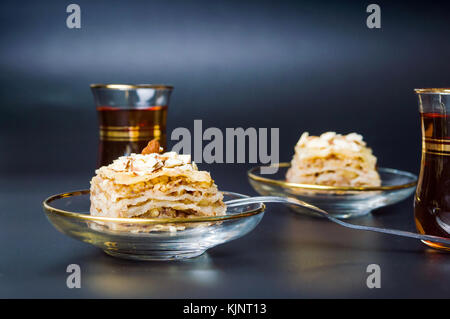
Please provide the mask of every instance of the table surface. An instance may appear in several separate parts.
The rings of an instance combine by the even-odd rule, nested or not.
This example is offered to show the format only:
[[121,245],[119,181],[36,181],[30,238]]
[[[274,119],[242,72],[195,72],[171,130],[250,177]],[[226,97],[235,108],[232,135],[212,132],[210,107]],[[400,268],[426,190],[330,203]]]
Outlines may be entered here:
[[[159,262],[140,262],[117,259],[107,255],[97,248],[65,236],[57,231],[47,220],[41,206],[42,200],[51,194],[88,187],[89,175],[79,176],[31,176],[0,179],[0,196],[2,221],[0,227],[0,298],[192,298],[361,298],[450,297],[450,254],[428,248],[418,241],[347,229],[323,219],[300,215],[279,204],[270,204],[262,221],[251,233],[237,240],[213,248],[200,257],[183,261]],[[412,196],[401,203],[377,210],[368,216],[351,220],[356,223],[410,230],[414,230],[412,201]],[[244,180],[246,171],[238,170],[231,174],[229,170],[217,172],[216,181],[229,189],[249,194],[256,194],[247,183],[235,182]],[[81,268],[81,289],[69,289],[66,285],[67,274],[66,269],[69,264],[78,264]],[[381,288],[369,289],[366,284],[369,264],[378,264],[381,269]]]

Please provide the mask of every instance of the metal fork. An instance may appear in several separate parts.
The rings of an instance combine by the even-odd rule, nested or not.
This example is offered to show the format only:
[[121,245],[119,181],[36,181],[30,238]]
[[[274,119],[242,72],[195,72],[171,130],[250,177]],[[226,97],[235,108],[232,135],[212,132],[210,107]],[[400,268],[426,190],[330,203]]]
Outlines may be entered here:
[[300,200],[290,197],[264,196],[257,196],[255,197],[250,197],[239,199],[230,200],[224,203],[229,207],[234,207],[244,205],[259,203],[281,203],[293,205],[309,209],[317,213],[333,222],[345,227],[353,229],[383,233],[398,236],[412,238],[427,241],[450,245],[450,238],[446,238],[432,235],[424,235],[411,232],[393,229],[360,225],[348,223],[338,219],[332,216],[324,210]]

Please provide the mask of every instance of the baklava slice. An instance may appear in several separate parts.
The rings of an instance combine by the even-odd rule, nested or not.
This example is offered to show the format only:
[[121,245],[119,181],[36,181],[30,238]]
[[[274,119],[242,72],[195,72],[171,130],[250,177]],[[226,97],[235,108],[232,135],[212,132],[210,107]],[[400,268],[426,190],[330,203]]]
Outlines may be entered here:
[[293,183],[323,185],[360,187],[369,186],[380,186],[381,182],[380,177],[376,169],[376,165],[377,159],[372,153],[371,149],[367,147],[361,135],[355,133],[351,133],[347,135],[336,134],[335,132],[326,132],[319,136],[311,136],[306,132],[304,132],[295,147],[295,154],[291,162],[291,166],[286,175],[286,180]]
[[133,154],[116,159],[112,164],[99,168],[91,181],[91,204],[90,211],[91,215],[124,218],[190,218],[196,216],[219,216],[225,214],[226,207],[223,201],[223,195],[218,189],[209,173],[205,171],[199,171],[195,163],[191,161],[190,155],[180,155],[174,152],[169,152],[161,154],[157,152],[151,153],[146,153],[144,148],[143,154]]

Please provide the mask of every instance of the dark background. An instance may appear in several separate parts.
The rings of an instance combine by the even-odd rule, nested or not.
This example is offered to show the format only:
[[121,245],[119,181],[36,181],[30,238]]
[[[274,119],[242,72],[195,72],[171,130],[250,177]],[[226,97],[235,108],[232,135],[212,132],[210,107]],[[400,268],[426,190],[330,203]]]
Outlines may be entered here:
[[[379,160],[379,165],[418,173],[421,152],[419,117],[414,87],[450,87],[449,2],[376,1],[381,7],[382,29],[367,29],[367,1],[93,1],[81,0],[73,1],[81,6],[82,29],[67,29],[65,9],[72,1],[36,1],[2,1],[0,5],[0,148],[0,255],[0,297],[217,297],[450,297],[448,255],[427,249],[419,242],[380,235],[349,231],[326,221],[295,215],[286,208],[272,205],[258,228],[246,237],[213,249],[200,258],[178,263],[132,263],[105,256],[100,250],[66,237],[54,230],[42,214],[41,202],[48,195],[88,187],[96,165],[98,135],[96,114],[89,83],[167,83],[175,86],[168,115],[169,132],[177,126],[192,128],[194,119],[203,119],[203,127],[280,127],[280,161],[290,161],[295,143],[303,131],[318,134],[329,131],[362,133]],[[412,198],[400,204],[381,209],[355,222],[414,231]],[[246,180],[246,164],[200,165],[210,171],[220,188],[255,195]],[[70,290],[65,287],[66,266],[71,263],[81,264],[86,289]],[[371,263],[380,264],[383,270],[383,290],[367,290],[365,267]]]
[[290,161],[295,143],[304,130],[314,134],[332,130],[342,133],[360,132],[378,157],[380,165],[417,172],[420,158],[420,134],[417,102],[413,89],[419,87],[449,87],[449,6],[438,2],[378,2],[382,12],[382,29],[367,29],[366,24],[366,7],[370,2],[344,1],[76,1],[81,6],[82,29],[66,28],[66,6],[71,2],[57,1],[3,1],[0,8],[1,33],[0,66],[0,89],[2,100],[0,111],[1,174],[93,174],[97,153],[97,120],[89,83],[167,83],[175,86],[168,117],[169,132],[176,127],[193,127],[193,119],[203,119],[203,127],[280,127],[280,161]]

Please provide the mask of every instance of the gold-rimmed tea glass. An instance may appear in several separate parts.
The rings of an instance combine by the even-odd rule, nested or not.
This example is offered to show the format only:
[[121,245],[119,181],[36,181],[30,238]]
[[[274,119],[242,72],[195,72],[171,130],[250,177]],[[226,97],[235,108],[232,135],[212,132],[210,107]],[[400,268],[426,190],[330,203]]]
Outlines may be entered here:
[[173,87],[168,85],[150,84],[92,84],[91,87],[98,115],[99,125],[99,138],[100,136],[97,167],[110,164],[113,160],[121,156],[133,153],[139,153],[145,147],[149,140],[155,139],[159,140],[161,146],[166,149],[166,129],[167,113],[170,97]]
[[[422,136],[422,152],[421,167],[414,205],[414,213],[416,226],[418,231],[423,234],[445,237],[450,237],[450,88],[431,88],[429,89],[416,89],[415,91],[418,97]],[[424,243],[431,247],[450,250],[450,246],[443,244],[424,241]]]

